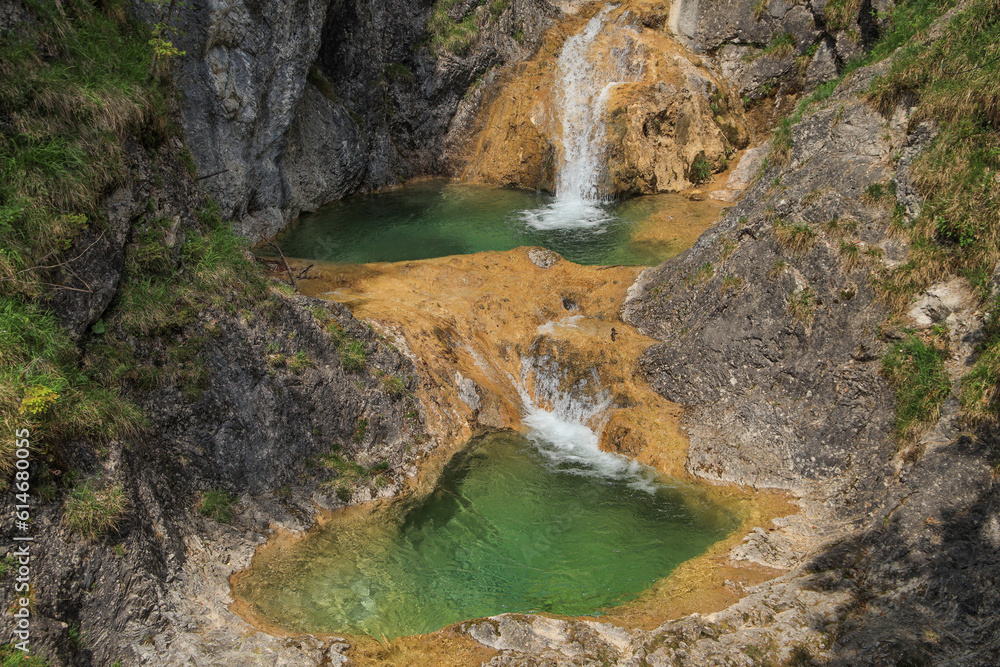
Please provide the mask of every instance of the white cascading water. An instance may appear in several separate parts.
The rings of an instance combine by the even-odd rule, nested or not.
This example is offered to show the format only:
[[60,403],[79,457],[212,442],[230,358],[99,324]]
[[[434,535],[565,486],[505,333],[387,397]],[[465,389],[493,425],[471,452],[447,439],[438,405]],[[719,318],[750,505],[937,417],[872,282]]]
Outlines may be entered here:
[[[555,100],[557,117],[560,122],[562,148],[556,178],[556,199],[549,206],[525,213],[527,224],[538,229],[579,228],[598,226],[612,219],[601,205],[610,199],[601,187],[606,155],[605,115],[609,93],[616,84],[638,80],[642,74],[641,67],[633,67],[631,58],[635,43],[630,32],[634,32],[633,28],[607,23],[608,15],[615,8],[609,5],[593,17],[582,32],[567,38],[557,62]],[[624,44],[610,48],[594,48],[602,32],[621,30]]]
[[[555,464],[565,463],[574,464],[565,471],[577,474],[622,480],[634,488],[652,492],[657,488],[656,474],[652,469],[626,457],[601,450],[599,444],[600,419],[610,405],[610,396],[607,391],[602,390],[595,370],[592,379],[579,381],[576,392],[562,390],[563,383],[558,366],[546,358],[539,359],[525,358],[522,362],[522,379],[516,384],[526,412],[521,422],[529,428],[528,435],[538,450]],[[523,389],[528,375],[532,376],[534,388],[533,396]],[[594,383],[598,391],[586,392],[588,382]]]

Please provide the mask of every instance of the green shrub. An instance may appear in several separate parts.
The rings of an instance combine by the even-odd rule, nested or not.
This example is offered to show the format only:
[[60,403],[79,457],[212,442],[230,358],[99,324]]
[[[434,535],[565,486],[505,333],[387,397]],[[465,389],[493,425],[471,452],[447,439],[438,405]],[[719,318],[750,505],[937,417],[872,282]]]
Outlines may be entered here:
[[73,530],[87,538],[94,539],[104,534],[117,530],[127,511],[127,499],[120,484],[107,485],[101,488],[94,489],[87,481],[73,488],[63,506],[63,520]]
[[689,173],[689,178],[693,183],[698,184],[708,182],[712,177],[712,169],[711,165],[706,158],[703,152],[697,155],[692,164]]
[[238,500],[235,496],[221,489],[216,489],[202,493],[198,506],[198,511],[203,515],[221,523],[229,523],[233,517],[233,506]]

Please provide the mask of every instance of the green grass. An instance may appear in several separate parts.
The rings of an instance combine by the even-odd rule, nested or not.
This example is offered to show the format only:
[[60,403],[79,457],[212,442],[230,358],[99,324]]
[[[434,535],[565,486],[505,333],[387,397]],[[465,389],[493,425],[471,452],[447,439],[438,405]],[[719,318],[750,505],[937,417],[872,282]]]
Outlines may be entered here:
[[978,346],[978,357],[972,369],[963,379],[961,390],[961,401],[964,414],[974,422],[987,423],[995,423],[1000,415],[1000,299],[995,299],[987,316],[983,339]]
[[364,439],[367,433],[369,422],[368,418],[359,418],[354,432],[352,438],[353,444],[360,444]]
[[233,505],[237,502],[238,498],[222,489],[216,489],[202,493],[197,508],[202,515],[221,523],[229,523],[233,518]]
[[709,280],[715,275],[715,266],[710,262],[706,262],[700,266],[694,273],[688,276],[687,282],[689,286],[696,286]]
[[[901,46],[910,43],[939,16],[955,4],[955,0],[901,0],[890,14],[889,28],[870,52],[847,64],[839,77],[818,86],[814,92],[799,101],[791,114],[780,121],[774,130],[772,148],[768,158],[768,164],[787,164],[792,146],[792,126],[799,122],[810,108],[823,102],[831,96],[844,78],[859,68],[885,59]],[[849,16],[848,22],[857,16],[858,0],[832,0],[825,10],[829,17],[832,11],[834,17]],[[986,46],[988,38],[984,38],[979,46]]]
[[27,37],[0,37],[0,105],[6,121],[0,126],[0,272],[0,293],[45,294],[54,280],[45,267],[56,263],[86,226],[102,226],[99,199],[110,187],[125,182],[124,139],[137,136],[147,145],[159,144],[170,133],[166,86],[149,79],[151,60],[147,29],[124,18],[127,5],[121,0],[108,0],[99,9],[84,0],[66,0],[61,11],[46,3],[30,5],[38,21]]
[[778,57],[786,56],[794,52],[797,45],[795,37],[790,33],[785,33],[774,36],[762,52],[765,55],[772,55]]
[[[53,316],[14,297],[0,295],[0,420],[6,433],[12,433],[15,428],[30,427],[34,446],[49,446],[58,441],[86,437],[102,442],[136,433],[145,426],[146,420],[136,406],[122,398],[116,389],[100,386],[80,365],[80,352]],[[0,443],[0,472],[6,473],[13,469],[14,439],[5,437]]]
[[840,240],[840,253],[844,263],[845,269],[849,271],[856,267],[859,263],[861,257],[860,246],[855,242],[844,240]]
[[[262,283],[242,254],[240,243],[221,223],[217,211],[208,206],[200,217],[201,230],[188,230],[179,265],[173,264],[174,249],[167,246],[172,217],[141,220],[128,253],[125,280],[107,319],[101,319],[81,351],[39,303],[59,288],[59,264],[83,251],[74,245],[84,229],[102,230],[105,223],[99,203],[108,190],[125,182],[124,146],[131,140],[152,151],[175,131],[169,109],[170,83],[150,75],[152,60],[148,29],[129,19],[129,5],[121,0],[108,0],[95,5],[83,0],[65,0],[59,8],[45,3],[28,5],[38,21],[24,26],[27,33],[0,37],[0,252],[0,420],[8,430],[15,423],[31,426],[35,442],[52,449],[69,440],[85,438],[97,443],[134,434],[146,424],[143,415],[121,393],[127,383],[150,389],[164,378],[177,378],[185,394],[195,395],[205,370],[193,361],[186,370],[140,368],[120,338],[121,333],[143,337],[172,334],[193,321],[197,307],[223,300],[222,289],[237,286],[252,299]],[[11,465],[9,442],[0,446],[0,470]],[[171,356],[191,362],[184,351]]]
[[817,304],[817,300],[815,294],[811,288],[806,287],[792,293],[788,298],[786,304],[786,312],[797,320],[807,325],[813,321]]
[[720,291],[725,291],[738,288],[742,283],[742,278],[735,276],[731,275],[725,277],[722,281],[720,285]]
[[797,253],[801,253],[811,248],[817,235],[816,231],[810,226],[804,223],[790,223],[780,218],[774,225],[775,236],[781,245]]
[[892,342],[891,349],[883,356],[882,371],[896,391],[897,406],[895,427],[899,436],[905,439],[914,439],[923,427],[937,419],[940,406],[951,391],[951,383],[944,368],[944,360],[947,356],[947,352],[913,334],[909,334],[901,341]]
[[381,383],[381,389],[390,396],[394,398],[401,398],[406,395],[407,391],[406,383],[400,378],[396,376],[386,376]]
[[824,6],[823,13],[829,30],[834,31],[844,30],[850,26],[857,18],[859,14],[861,5],[861,0],[831,0]]
[[[366,474],[366,470],[361,466],[355,462],[344,459],[341,455],[335,452],[318,457],[318,463],[323,467],[336,473],[338,478],[353,479],[360,477]],[[343,502],[351,497],[348,495],[347,499],[341,498]],[[338,498],[342,494],[338,491]]]
[[315,363],[310,359],[305,352],[299,351],[293,356],[288,358],[287,363],[287,368],[294,373],[298,374],[309,367],[314,367]]
[[432,8],[427,27],[430,38],[431,51],[437,54],[444,52],[460,55],[466,55],[475,43],[479,35],[479,27],[473,9],[478,3],[462,18],[457,20],[451,18],[449,11],[457,4],[458,0],[436,0]]
[[71,529],[89,539],[95,539],[102,535],[116,531],[127,512],[127,499],[120,484],[106,485],[100,488],[94,488],[87,481],[72,488],[63,506],[63,520]]
[[407,65],[400,63],[391,63],[384,68],[384,75],[386,79],[391,81],[408,84],[413,84],[415,80],[412,70]]
[[925,251],[910,255],[912,260],[881,278],[895,289],[903,288],[911,294],[951,275],[968,276],[985,296],[988,276],[1000,258],[1000,183],[995,176],[1000,168],[1000,55],[996,46],[1000,41],[1000,0],[980,0],[972,3],[949,23],[940,39],[932,43],[920,36],[900,48],[889,72],[874,83],[868,98],[886,114],[903,98],[914,98],[919,102],[913,122],[933,118],[940,131],[913,165],[913,182],[925,199],[920,216],[909,225],[910,242]]
[[345,372],[354,373],[364,370],[366,365],[367,355],[365,345],[363,341],[356,339],[344,339],[343,343],[337,347],[341,362]]
[[0,646],[0,667],[49,667],[50,663],[44,658],[35,654],[26,654],[18,649],[14,648],[13,644]]
[[317,89],[323,97],[334,103],[338,102],[338,97],[333,85],[322,71],[314,64],[307,73],[307,81]]

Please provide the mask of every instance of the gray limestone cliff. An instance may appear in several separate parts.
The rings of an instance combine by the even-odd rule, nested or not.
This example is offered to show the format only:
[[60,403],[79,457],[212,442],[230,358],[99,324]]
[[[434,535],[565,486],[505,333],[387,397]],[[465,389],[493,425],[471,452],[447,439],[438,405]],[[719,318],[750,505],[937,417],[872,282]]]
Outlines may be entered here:
[[351,193],[394,185],[404,178],[442,173],[444,136],[469,86],[496,66],[526,58],[537,46],[542,32],[562,10],[546,0],[514,0],[497,12],[481,2],[459,2],[448,10],[445,22],[474,26],[462,43],[436,45],[427,27],[435,7],[419,0],[302,2],[256,4],[237,0],[198,2],[182,5],[172,22],[179,29],[177,45],[186,52],[175,69],[187,142],[197,164],[202,186],[211,193],[242,234],[254,241],[274,235],[299,214]]

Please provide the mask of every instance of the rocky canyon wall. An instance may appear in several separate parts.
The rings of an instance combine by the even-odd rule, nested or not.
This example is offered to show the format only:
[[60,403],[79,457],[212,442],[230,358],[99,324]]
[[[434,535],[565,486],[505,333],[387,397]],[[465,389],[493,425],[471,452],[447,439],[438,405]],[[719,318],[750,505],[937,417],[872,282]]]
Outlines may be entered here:
[[[527,58],[537,47],[542,31],[572,3],[525,0],[497,3],[402,0],[383,2],[348,0],[259,3],[236,1],[182,4],[174,21],[179,30],[176,44],[186,52],[176,66],[185,134],[196,162],[202,186],[211,193],[242,234],[255,241],[274,234],[300,213],[353,192],[391,185],[410,177],[442,172],[443,137],[466,92],[476,80],[502,64]],[[155,18],[146,7],[146,18]]]

